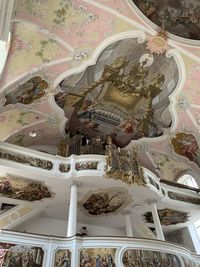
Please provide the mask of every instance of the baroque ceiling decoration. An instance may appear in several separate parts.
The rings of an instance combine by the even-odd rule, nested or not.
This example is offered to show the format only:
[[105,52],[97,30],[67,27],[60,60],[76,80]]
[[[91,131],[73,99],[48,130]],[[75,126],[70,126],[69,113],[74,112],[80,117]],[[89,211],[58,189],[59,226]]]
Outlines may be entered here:
[[89,192],[79,204],[79,206],[83,212],[89,215],[103,215],[111,213],[118,213],[131,202],[131,198],[127,193],[126,191],[119,188],[111,188],[109,189],[99,190],[93,193]]
[[[160,219],[161,224],[164,225],[168,226],[169,225],[173,225],[181,223],[184,223],[188,221],[188,213],[177,211],[169,209],[164,209],[162,210],[158,210],[158,214]],[[152,213],[150,212],[148,212],[144,214],[145,219],[147,223],[154,223],[153,220]]]
[[191,134],[181,133],[177,133],[175,137],[173,138],[172,138],[171,142],[174,148],[174,151],[178,154],[186,157],[191,161],[195,162],[199,167],[200,165],[200,155],[199,146],[197,142],[197,140],[195,136]]
[[46,186],[39,182],[34,181],[27,179],[11,177],[6,176],[8,177],[1,177],[0,180],[0,194],[5,197],[22,200],[31,201],[41,200],[45,198],[51,198],[53,195]]
[[[166,36],[153,32],[154,26],[150,22],[147,27],[145,19],[134,4],[129,5],[128,1],[117,1],[101,0],[93,1],[77,0],[71,1],[55,0],[19,0],[15,2],[9,55],[0,82],[0,105],[1,109],[0,120],[0,140],[31,148],[56,154],[59,140],[66,137],[66,132],[70,132],[70,138],[85,136],[91,140],[100,136],[105,147],[105,141],[108,135],[112,136],[113,142],[118,147],[137,147],[138,161],[163,178],[167,177],[174,182],[182,172],[191,171],[196,175],[200,173],[198,161],[199,133],[200,128],[199,107],[200,99],[199,88],[200,76],[199,72],[200,50],[198,46],[188,45],[178,42],[174,43],[170,34]],[[170,1],[147,0],[143,1],[133,1],[147,16],[159,26],[163,25],[166,31],[186,38],[199,39],[198,2],[193,0],[190,4],[184,0],[175,2]],[[195,137],[197,144],[192,153],[180,147],[180,142],[176,136],[182,133],[189,134]],[[37,134],[34,138],[28,134],[33,131]],[[188,26],[185,31],[187,21]]]
[[156,36],[152,36],[147,38],[146,46],[147,50],[149,50],[153,55],[153,53],[157,54],[157,55],[166,53],[169,48],[167,41],[167,35],[165,31],[166,30],[161,29]]
[[153,22],[159,26],[165,26],[166,30],[175,35],[182,37],[191,39],[200,40],[200,33],[199,35],[200,27],[200,4],[198,0],[186,1],[188,0],[179,0],[175,1],[169,0],[132,0],[137,6],[144,14],[148,18]]
[[79,131],[80,134],[86,135],[90,138],[100,135],[103,140],[109,135],[111,135],[117,146],[124,147],[132,140],[137,140],[143,137],[153,138],[162,135],[162,129],[170,126],[172,122],[172,118],[166,118],[162,115],[167,110],[170,103],[169,96],[175,89],[178,83],[178,68],[173,58],[168,58],[163,55],[153,55],[148,53],[144,45],[139,44],[136,39],[125,39],[125,40],[117,42],[107,47],[98,58],[96,65],[89,67],[82,73],[74,75],[62,81],[60,85],[60,91],[55,97],[56,103],[63,109],[68,120],[66,127],[66,131],[73,135]]
[[48,85],[48,83],[40,77],[35,77],[31,79],[24,84],[18,87],[15,92],[11,91],[13,92],[6,94],[6,101],[5,105],[12,104],[20,103],[25,104],[30,104],[36,100],[42,98],[45,94],[45,89],[47,89]]

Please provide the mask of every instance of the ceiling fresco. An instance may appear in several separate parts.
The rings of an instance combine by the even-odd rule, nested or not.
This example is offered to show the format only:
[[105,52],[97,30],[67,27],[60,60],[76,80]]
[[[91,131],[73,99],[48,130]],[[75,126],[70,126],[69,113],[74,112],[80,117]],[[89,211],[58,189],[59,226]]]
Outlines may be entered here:
[[[18,145],[28,147],[36,146],[40,146],[43,147],[44,145],[48,145],[53,148],[54,147],[56,147],[59,141],[62,137],[62,134],[60,133],[59,124],[60,119],[56,117],[54,117],[50,115],[50,116],[46,118],[43,122],[39,122],[36,124],[31,125],[26,127],[26,129],[22,129],[22,131],[19,131],[8,138],[6,140],[7,142]],[[36,134],[36,136],[32,137],[31,132],[37,133]]]
[[154,173],[156,171],[161,178],[166,179],[172,181],[178,178],[183,173],[188,171],[189,169],[190,171],[193,169],[180,159],[174,155],[169,153],[167,154],[163,154],[157,151],[149,151],[149,154],[154,163],[154,165],[153,169],[150,167]]
[[92,193],[89,197],[85,197],[86,200],[82,200],[79,204],[80,208],[84,211],[84,213],[91,215],[103,215],[111,213],[117,213],[124,207],[128,205],[131,200],[131,198],[126,192],[119,188],[112,188],[110,189],[104,190],[100,190],[97,192]]
[[[168,226],[169,225],[173,225],[181,223],[184,223],[188,221],[188,214],[184,212],[177,211],[169,209],[164,209],[162,210],[158,210],[158,214],[160,219],[161,224],[164,225]],[[148,212],[144,214],[145,220],[149,223],[154,223],[153,220],[152,213],[150,212]]]
[[44,32],[41,32],[38,28],[22,22],[20,23],[16,22],[13,26],[13,30],[12,35],[11,44],[9,53],[4,71],[4,75],[0,83],[2,88],[7,83],[15,82],[16,78],[22,77],[28,73],[26,72],[32,72],[38,68],[42,65],[46,65],[53,61],[62,60],[70,55],[69,51],[50,36]]
[[12,104],[20,103],[25,104],[30,104],[36,100],[39,99],[45,95],[45,89],[49,88],[48,87],[48,83],[40,77],[35,77],[31,79],[24,84],[18,87],[16,91],[11,93],[6,94],[6,101],[5,105]]
[[[199,91],[200,77],[200,47],[190,40],[185,43],[171,40],[170,34],[166,42],[169,49],[166,54],[157,56],[152,51],[145,48],[148,40],[154,36],[153,25],[147,23],[141,13],[131,1],[98,0],[94,1],[78,0],[71,1],[55,0],[15,0],[10,48],[8,58],[0,80],[0,140],[23,146],[56,154],[56,147],[61,137],[65,137],[65,133],[70,131],[72,138],[76,135],[94,138],[101,136],[104,142],[107,135],[111,135],[116,146],[124,147],[128,144],[138,148],[138,155],[140,163],[158,174],[163,178],[174,180],[182,173],[189,170],[200,175],[198,156],[200,122],[199,111],[200,95]],[[166,30],[177,35],[194,39],[199,39],[199,27],[197,15],[198,8],[193,10],[192,6],[199,6],[196,0],[190,1],[190,5],[186,0],[173,2],[171,1],[145,0],[135,2],[141,10],[148,11],[147,17],[159,25],[167,20]],[[196,140],[196,145],[192,152],[180,149],[180,140],[175,136],[182,133],[192,135]],[[29,136],[30,131],[34,131],[38,134],[33,138]],[[44,146],[49,146],[45,151]],[[188,26],[185,31],[187,21]]]
[[0,180],[0,194],[5,197],[22,200],[33,201],[37,200],[41,200],[45,198],[51,198],[53,195],[46,186],[39,182],[34,181],[27,179],[11,177],[1,177]]
[[175,61],[164,56],[158,56],[150,54],[146,51],[145,45],[138,44],[136,39],[127,39],[113,44],[105,49],[98,59],[96,65],[87,68],[85,72],[66,78],[60,85],[61,91],[55,97],[56,102],[64,111],[69,120],[66,126],[66,131],[75,134],[79,131],[79,133],[92,137],[99,135],[104,139],[109,135],[115,138],[117,146],[122,147],[126,145],[132,140],[136,140],[145,137],[156,137],[162,135],[162,128],[170,127],[172,119],[163,115],[170,103],[168,96],[173,92],[178,82],[178,70]]
[[197,142],[197,140],[194,135],[190,134],[182,133],[177,133],[175,137],[173,138],[172,138],[171,142],[173,146],[175,152],[180,155],[187,157],[189,160],[195,162],[199,167],[200,165],[200,153],[199,146]]
[[175,1],[171,0],[132,0],[142,12],[153,22],[159,26],[165,26],[166,30],[173,34],[186,38],[198,40],[200,39],[200,4],[198,0],[186,1],[188,0],[179,0]]
[[36,113],[31,110],[27,110],[22,107],[23,108],[17,108],[8,110],[6,109],[2,112],[1,113],[0,118],[0,122],[2,126],[0,133],[0,140],[4,140],[16,133],[21,129],[21,130],[33,123],[34,124],[46,118],[45,117],[44,115],[40,113],[41,114]]

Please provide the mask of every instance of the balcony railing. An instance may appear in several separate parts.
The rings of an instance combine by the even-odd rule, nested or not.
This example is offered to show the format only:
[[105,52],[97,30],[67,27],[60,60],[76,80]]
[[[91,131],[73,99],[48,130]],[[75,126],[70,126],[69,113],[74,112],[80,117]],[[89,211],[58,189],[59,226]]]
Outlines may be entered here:
[[104,172],[106,156],[102,155],[80,155],[82,156],[71,155],[70,157],[66,158],[59,156],[50,155],[42,152],[36,151],[10,144],[2,142],[0,142],[0,161],[1,165],[3,165],[11,167],[15,167],[20,166],[20,168],[36,172],[45,173],[49,175],[58,175],[66,177],[74,176],[75,175],[80,175],[80,171],[83,175],[85,170],[90,171],[94,174],[94,170],[97,175],[101,175],[103,171]]
[[17,260],[23,263],[28,262],[32,262],[32,266],[43,267],[71,266],[72,267],[86,267],[107,266],[112,267],[117,266],[132,267],[136,266],[141,267],[150,266],[154,267],[158,266],[167,267],[193,267],[200,263],[197,255],[185,248],[175,244],[156,240],[115,237],[78,237],[64,238],[50,237],[2,230],[0,233],[1,258],[0,258],[2,266],[12,266],[8,264],[15,263],[16,265]]
[[[55,176],[62,179],[67,179],[71,177],[82,177],[90,175],[100,177],[107,174],[105,173],[106,161],[106,156],[102,155],[88,155],[90,154],[82,155],[72,155],[69,157],[63,157],[32,150],[14,145],[3,142],[0,142],[0,165],[16,168],[23,170],[34,172],[50,176]],[[178,186],[174,183],[166,183],[160,182],[158,178],[151,172],[143,167],[144,179],[147,187],[152,190],[165,200],[178,201],[183,203],[187,203],[196,205],[200,205],[200,197],[199,192],[195,191],[191,188],[187,187]]]

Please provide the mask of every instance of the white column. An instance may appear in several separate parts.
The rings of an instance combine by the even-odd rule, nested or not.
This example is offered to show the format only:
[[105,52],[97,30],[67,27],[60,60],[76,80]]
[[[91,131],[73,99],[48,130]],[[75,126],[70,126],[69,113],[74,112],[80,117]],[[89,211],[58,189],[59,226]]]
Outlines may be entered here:
[[185,232],[188,227],[188,231],[189,231],[192,242],[197,254],[200,255],[200,240],[198,234],[198,233],[194,224],[190,224],[185,230]]
[[154,224],[156,230],[156,234],[158,239],[161,240],[165,241],[165,240],[162,228],[159,217],[157,210],[156,204],[155,202],[151,202],[150,204],[153,218]]
[[131,222],[131,215],[128,211],[126,214],[125,212],[125,216],[126,228],[126,233],[128,237],[133,237],[133,234]]
[[74,182],[71,186],[70,203],[69,207],[68,222],[67,237],[73,236],[76,235],[77,216],[77,184],[75,183]]

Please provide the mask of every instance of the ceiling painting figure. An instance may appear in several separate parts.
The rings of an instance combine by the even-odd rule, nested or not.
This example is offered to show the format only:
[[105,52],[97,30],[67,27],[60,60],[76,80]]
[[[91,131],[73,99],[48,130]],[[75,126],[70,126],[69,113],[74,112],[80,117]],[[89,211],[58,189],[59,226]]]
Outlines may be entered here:
[[88,197],[86,196],[85,200],[81,201],[80,206],[83,210],[85,212],[90,215],[103,215],[115,212],[119,212],[119,208],[120,209],[125,206],[129,203],[130,199],[129,195],[126,194],[128,193],[116,188],[114,189],[104,190],[100,190],[89,195]]
[[175,1],[171,0],[132,0],[137,6],[145,15],[148,18],[158,26],[164,26],[167,31],[175,35],[186,38],[191,39],[200,40],[200,2],[197,0],[188,1],[186,0],[179,0]]
[[12,104],[20,103],[25,104],[30,104],[34,102],[36,100],[42,98],[45,94],[45,89],[49,88],[48,87],[48,83],[40,77],[38,76],[29,80],[25,83],[21,85],[13,92],[6,94],[6,101],[5,105]]
[[110,134],[118,147],[125,147],[131,140],[137,140],[143,137],[156,137],[162,135],[162,129],[171,125],[171,120],[161,120],[162,113],[168,109],[170,102],[168,97],[175,88],[178,82],[178,70],[175,62],[173,58],[167,58],[163,55],[154,55],[147,53],[145,45],[138,44],[136,39],[127,39],[113,44],[106,48],[97,61],[96,65],[88,67],[85,72],[71,76],[63,81],[60,85],[60,91],[55,97],[56,102],[65,112],[66,117],[69,119],[65,129],[73,135],[77,132],[90,137],[100,136],[103,140]]
[[[168,226],[169,225],[173,225],[181,223],[184,223],[188,221],[188,215],[187,213],[174,210],[170,209],[164,209],[162,210],[158,210],[158,212],[161,224],[164,225]],[[151,212],[146,212],[144,215],[145,218],[148,223],[154,223],[153,219],[152,214]]]
[[200,153],[199,146],[198,144],[195,136],[191,134],[182,133],[178,133],[171,141],[172,144],[175,152],[180,155],[187,157],[189,160],[195,162],[199,167],[200,165]]
[[1,177],[0,180],[0,195],[10,198],[30,201],[41,200],[45,198],[51,198],[53,195],[45,185],[44,185],[40,182],[33,181],[28,179],[9,177]]

